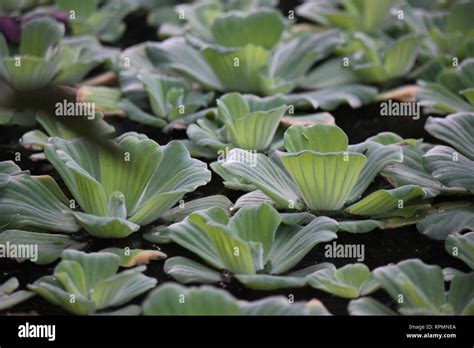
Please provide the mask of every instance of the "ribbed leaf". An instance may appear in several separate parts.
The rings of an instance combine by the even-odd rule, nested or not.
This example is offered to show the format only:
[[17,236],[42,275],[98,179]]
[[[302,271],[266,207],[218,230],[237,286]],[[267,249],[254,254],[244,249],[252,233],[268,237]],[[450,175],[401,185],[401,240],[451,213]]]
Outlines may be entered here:
[[64,27],[53,19],[47,18],[41,18],[30,21],[22,26],[21,42],[20,47],[20,54],[26,56],[42,57],[47,58],[52,49],[57,45],[64,35]]
[[433,313],[439,313],[442,307],[446,302],[443,275],[441,268],[437,266],[429,266],[417,259],[413,259],[400,262],[396,265],[391,265],[378,268],[373,271],[374,277],[396,302],[401,294],[403,297],[403,303],[399,301],[401,308],[424,310]]
[[423,82],[419,82],[421,87],[417,93],[417,98],[421,106],[426,106],[438,113],[444,114],[460,112],[474,112],[474,107],[442,85],[437,83]]
[[88,254],[73,250],[65,250],[62,254],[62,260],[66,261],[70,260],[79,263],[83,270],[85,277],[85,284],[88,289],[94,289],[98,282],[102,280],[110,277],[116,274],[118,270],[120,260],[118,256],[110,253],[96,253]]
[[240,312],[238,301],[225,291],[211,287],[191,288],[187,288],[174,284],[165,284],[152,292],[143,304],[143,313],[146,315],[238,315]]
[[51,276],[46,276],[39,279],[31,285],[28,285],[28,288],[48,301],[56,305],[60,305],[70,312],[79,315],[85,315],[92,314],[95,310],[95,306],[92,301],[82,296],[75,296],[74,301],[71,301],[71,294],[67,291],[61,288],[60,284]]
[[[174,224],[169,227],[171,240],[196,254],[212,266],[216,268],[222,269],[225,267],[218,254],[214,249],[212,242],[206,234],[202,233],[201,229],[191,222],[188,216],[183,222]],[[228,223],[227,213],[223,210],[218,208],[212,208],[196,213],[202,216],[207,216],[207,219],[211,221],[217,221],[224,224]]]
[[269,259],[271,266],[271,273],[276,274],[280,274],[290,270],[316,245],[323,242],[327,242],[337,238],[336,232],[338,228],[337,221],[326,217],[317,217],[304,227],[292,227],[286,230],[279,231],[276,235],[275,240]]
[[407,35],[396,41],[395,44],[390,47],[385,51],[384,66],[385,70],[390,78],[400,77],[408,73],[414,65],[418,52],[420,37],[413,35]]
[[7,79],[12,86],[17,90],[25,91],[38,89],[47,86],[54,78],[58,72],[59,68],[57,60],[54,58],[48,61],[43,58],[31,56],[21,56],[19,59],[19,66],[15,58],[4,58],[4,65],[7,76]]
[[281,206],[295,208],[300,204],[298,195],[295,192],[294,184],[288,174],[281,168],[267,157],[261,154],[256,155],[255,167],[238,159],[245,158],[247,152],[244,150],[234,149],[229,152],[226,162],[222,164],[223,168],[232,174],[243,179],[248,182],[254,185]]
[[121,305],[140,295],[156,286],[157,280],[143,275],[142,272],[147,268],[144,266],[136,267],[136,268],[121,272],[109,278],[101,280],[97,283],[91,296],[91,298],[94,302],[98,310],[108,307]]
[[250,246],[242,240],[236,236],[227,228],[223,225],[205,221],[199,214],[190,215],[190,221],[202,230],[207,236],[211,242],[215,251],[226,268],[231,272],[238,274],[254,274],[256,271]]
[[31,176],[28,174],[19,173],[15,175],[9,175],[8,173],[14,174],[13,169],[18,168],[11,162],[0,162],[12,165],[3,166],[0,176],[0,226],[7,227],[11,229],[19,228],[24,229],[33,228],[56,232],[72,233],[78,231],[78,226],[73,217],[72,212],[67,205],[68,201],[53,178],[46,176]]
[[258,206],[250,206],[241,208],[233,217],[228,224],[228,228],[236,232],[234,233],[244,241],[261,243],[263,250],[263,262],[266,263],[271,249],[273,245],[276,231],[281,222],[281,218],[277,211],[269,205],[265,204],[262,204]]
[[[178,141],[172,141],[163,148],[163,156],[161,161],[155,171],[142,195],[139,203],[136,209],[129,214],[133,214],[130,221],[143,225],[151,222],[157,219],[165,211],[170,208],[183,197],[185,193],[194,191],[198,187],[204,185],[209,182],[211,178],[211,174],[205,163],[190,157],[189,153],[183,144]],[[169,163],[173,163],[172,167]]]
[[203,86],[210,89],[219,90],[223,90],[223,87],[215,72],[211,68],[201,52],[188,44],[184,38],[174,37],[159,43],[147,43],[146,50],[149,57],[155,65],[170,68],[198,82]]
[[288,171],[299,188],[304,198],[306,205],[312,210],[338,210],[342,208],[344,204],[348,199],[353,188],[367,160],[364,155],[356,153],[320,153],[309,151],[303,151],[296,153],[282,156],[282,161]]
[[431,174],[433,178],[450,187],[461,187],[467,189],[471,192],[474,192],[474,161],[460,154],[455,150],[446,146],[436,146],[423,155],[423,165]]
[[416,212],[411,210],[407,211],[405,210],[411,207],[405,205],[410,201],[419,198],[425,198],[427,194],[423,189],[418,186],[412,185],[408,185],[389,190],[378,190],[347,208],[346,211],[353,215],[371,216],[384,215],[409,217]]
[[395,315],[395,312],[394,312],[384,305],[371,298],[365,297],[359,299],[350,301],[348,308],[348,312],[352,315],[373,316],[382,316]]
[[460,315],[474,315],[474,273],[470,272],[472,273],[460,275],[456,275],[451,281],[449,292],[447,296],[447,302],[451,305],[453,309],[455,314]]
[[325,88],[321,90],[291,94],[285,96],[285,103],[288,105],[312,106],[314,109],[333,110],[341,105],[346,104],[350,105],[354,109],[369,103],[374,100],[377,94],[377,90],[376,88],[363,85],[349,84],[350,85],[337,86]]
[[404,160],[402,147],[394,145],[384,145],[368,140],[360,145],[355,145],[349,146],[349,150],[352,151],[362,153],[367,157],[367,161],[351,193],[349,200],[351,202],[360,198],[367,188],[373,181],[376,176],[388,165],[401,162]]
[[183,206],[178,206],[167,211],[161,216],[161,220],[174,222],[181,221],[191,213],[199,211],[208,209],[214,207],[222,208],[230,213],[233,204],[226,196],[220,195],[214,195],[197,199],[187,202],[185,202]]
[[248,44],[253,44],[257,46],[261,46],[267,49],[272,49],[280,39],[285,26],[284,20],[279,12],[272,10],[260,10],[252,13],[245,13],[231,12],[218,16],[214,21],[211,27],[212,34],[216,42],[220,45],[230,47],[235,47],[244,46]]
[[447,236],[446,241],[445,247],[447,252],[451,255],[460,259],[466,263],[471,269],[474,269],[474,232],[469,232],[462,235],[457,233]]
[[433,136],[447,143],[472,160],[474,160],[474,154],[472,150],[474,146],[474,113],[455,113],[442,118],[429,117],[425,124],[425,129]]
[[221,51],[212,47],[205,48],[202,53],[209,65],[218,77],[220,83],[225,91],[233,91],[253,93],[258,94],[262,88],[260,74],[267,63],[269,52],[261,47],[250,44],[241,48],[228,51]]
[[222,280],[221,275],[218,271],[184,257],[176,256],[178,257],[173,257],[167,260],[164,265],[164,271],[169,275],[179,282],[184,284],[191,283],[198,283],[202,284],[211,283],[216,283]]
[[284,139],[284,145],[287,151],[291,153],[295,153],[305,150],[310,150],[316,152],[339,152],[346,151],[348,147],[348,139],[346,134],[337,126],[321,124],[316,124],[307,128],[300,126],[292,126],[285,132]]
[[474,207],[468,202],[454,202],[452,203],[446,203],[438,205],[436,209],[417,223],[417,228],[421,233],[425,234],[434,239],[439,240],[445,240],[448,235],[467,230],[470,231],[474,230]]
[[139,225],[120,217],[103,217],[79,212],[75,212],[74,215],[78,223],[91,235],[100,238],[124,238],[139,230],[140,226]]
[[[41,265],[51,263],[55,261],[60,257],[63,250],[68,249],[82,250],[88,244],[84,242],[79,242],[72,238],[65,235],[41,233],[18,230],[6,230],[0,234],[0,244],[4,244],[8,243],[11,245],[33,245],[37,246],[37,260],[30,259],[31,261]],[[17,258],[17,261],[21,261],[25,259]]]
[[268,148],[275,134],[281,119],[286,111],[288,106],[283,105],[263,111],[257,111],[250,106],[252,106],[246,98],[237,93],[232,93],[224,96],[217,100],[218,110],[218,116],[224,123],[228,132],[233,145],[243,149],[260,151]]

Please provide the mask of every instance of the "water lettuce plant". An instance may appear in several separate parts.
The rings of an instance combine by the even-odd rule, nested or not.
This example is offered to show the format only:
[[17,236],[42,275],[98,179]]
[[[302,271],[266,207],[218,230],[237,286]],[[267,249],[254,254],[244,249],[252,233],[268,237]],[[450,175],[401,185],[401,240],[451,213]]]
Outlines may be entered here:
[[[364,216],[401,216],[408,217],[414,214],[419,205],[408,206],[406,203],[431,196],[431,192],[414,185],[406,185],[392,190],[379,190],[358,201],[366,189],[381,169],[390,163],[402,161],[402,152],[398,146],[384,145],[375,138],[349,147],[347,135],[338,127],[333,125],[318,124],[308,127],[292,126],[284,134],[284,146],[287,152],[275,152],[269,157],[257,153],[255,165],[238,159],[245,158],[242,149],[232,149],[222,167],[226,172],[252,185],[263,193],[282,209],[289,209],[334,212],[343,210],[350,214]],[[306,173],[313,173],[309,179]]]
[[360,296],[368,295],[378,289],[379,285],[373,278],[372,274],[366,265],[359,263],[355,264],[348,264],[338,269],[333,265],[330,267],[317,271],[307,276],[308,282],[309,285],[317,289],[345,298],[356,298]]
[[334,1],[320,0],[306,0],[304,3],[297,7],[296,12],[298,15],[313,21],[324,25],[327,27],[337,27],[349,31],[355,31],[372,32],[382,29],[391,23],[390,18],[390,11],[397,2],[394,0],[339,0]]
[[[143,70],[137,77],[123,83],[126,87],[133,83],[133,92],[128,93],[125,86],[125,96],[130,96],[121,100],[118,105],[124,112],[127,117],[141,123],[161,128],[165,126],[171,121],[191,115],[201,108],[207,107],[213,98],[214,92],[205,93],[205,94],[194,88],[185,79],[179,78],[171,77]],[[129,78],[126,74],[122,74],[122,80]]]
[[118,238],[127,236],[136,231],[142,226],[158,219],[162,213],[176,204],[185,194],[210,181],[210,174],[205,163],[191,158],[184,145],[175,140],[165,146],[161,146],[144,135],[129,133],[116,138],[116,149],[96,149],[93,144],[81,139],[67,140],[53,137],[45,147],[46,157],[55,167],[82,210],[73,214],[78,223],[92,235],[103,238],[110,237]]
[[167,316],[182,315],[209,315],[213,316],[222,315],[270,315],[274,316],[281,315],[331,315],[321,302],[315,299],[305,302],[301,302],[289,303],[287,298],[280,296],[273,296],[257,301],[243,301],[237,299],[224,290],[208,286],[196,287],[187,288],[173,283],[167,283],[152,291],[142,306],[144,315],[163,315]]
[[108,42],[115,42],[122,36],[126,28],[124,18],[130,13],[137,9],[139,5],[138,1],[112,0],[114,1],[107,0],[100,6],[100,0],[56,0],[55,3],[57,9],[67,12],[69,14],[68,23],[74,35],[78,35],[91,34],[97,36],[101,41]]
[[0,77],[16,90],[34,90],[52,84],[73,84],[78,82],[90,71],[104,62],[111,62],[117,54],[115,50],[102,47],[94,37],[63,38],[64,34],[64,26],[50,18],[38,18],[30,21],[22,26],[21,39],[19,48],[7,44],[4,36],[0,33]]
[[[390,265],[378,268],[373,271],[374,276],[381,286],[399,306],[399,313],[405,315],[474,315],[474,273],[454,276],[450,283],[449,291],[446,293],[442,269],[438,266],[427,265],[418,259],[409,259],[394,265]],[[351,315],[390,315],[396,314],[384,305],[370,298],[362,298],[350,302],[348,309]]]
[[325,264],[320,264],[284,275],[289,271],[317,244],[335,239],[338,226],[334,220],[326,217],[318,217],[305,226],[282,224],[282,218],[276,210],[267,204],[244,206],[230,219],[222,208],[213,208],[192,213],[184,220],[169,227],[171,240],[199,256],[207,265],[179,256],[168,259],[164,267],[165,271],[178,281],[184,283],[215,283],[230,277],[223,270],[227,271],[240,282],[250,288],[268,290],[289,287],[300,287],[306,284],[306,275],[329,266]]
[[[107,308],[121,306],[154,287],[157,283],[156,279],[148,277],[142,274],[146,267],[142,266],[119,272],[120,259],[117,255],[105,252],[89,254],[73,250],[66,250],[62,253],[61,260],[54,269],[53,275],[42,277],[27,287],[53,304],[62,306],[66,310],[78,315],[90,315]],[[119,314],[140,314],[138,306],[131,305],[120,310]]]
[[459,65],[454,67],[444,68],[436,75],[435,81],[426,81],[420,80],[417,84],[421,87],[417,93],[417,98],[420,104],[425,107],[427,111],[439,114],[446,114],[462,112],[474,112],[474,58],[465,58]]
[[283,99],[279,97],[260,98],[252,95],[242,95],[238,93],[230,93],[223,96],[217,100],[217,118],[214,122],[206,118],[197,119],[197,124],[191,124],[187,130],[187,134],[190,140],[198,146],[202,146],[207,147],[217,155],[218,151],[223,149],[236,147],[248,150],[263,151],[269,148],[272,142],[281,120],[288,108],[284,103]]
[[273,9],[263,9],[253,13],[248,13],[235,11],[217,15],[210,28],[210,37],[187,39],[180,37],[173,37],[160,43],[149,43],[146,48],[150,60],[156,67],[169,69],[191,78],[205,88],[221,91],[231,91],[264,94],[288,93],[297,86],[298,78],[304,75],[316,61],[328,55],[340,41],[339,35],[335,30],[318,34],[304,33],[283,41],[286,24],[281,14]]
[[410,144],[402,146],[405,160],[401,163],[393,163],[384,168],[382,174],[395,186],[405,185],[410,183],[431,189],[443,194],[472,195],[473,185],[473,156],[472,149],[474,145],[474,112],[461,112],[442,118],[429,117],[426,122],[425,129],[431,135],[451,146],[439,145],[435,146],[423,143]]

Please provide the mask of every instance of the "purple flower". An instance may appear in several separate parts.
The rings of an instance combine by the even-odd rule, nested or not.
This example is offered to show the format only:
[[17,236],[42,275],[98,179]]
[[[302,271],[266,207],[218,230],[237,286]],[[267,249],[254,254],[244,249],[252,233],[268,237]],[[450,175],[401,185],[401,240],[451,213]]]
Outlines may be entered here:
[[64,11],[55,10],[42,14],[36,14],[31,16],[18,18],[7,16],[0,16],[0,31],[10,43],[19,44],[21,39],[22,25],[36,18],[41,17],[49,17],[55,20],[60,23],[64,24],[67,29],[68,27],[68,13]]
[[0,16],[0,32],[4,35],[7,40],[15,44],[19,44],[21,37],[21,22],[19,19],[12,17],[4,16]]

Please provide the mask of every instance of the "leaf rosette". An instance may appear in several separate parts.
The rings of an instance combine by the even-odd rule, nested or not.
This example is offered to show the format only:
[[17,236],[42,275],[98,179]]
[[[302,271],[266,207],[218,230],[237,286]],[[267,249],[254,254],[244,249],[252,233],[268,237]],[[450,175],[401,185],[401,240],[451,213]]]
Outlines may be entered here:
[[177,141],[173,141],[163,147],[143,135],[128,133],[117,138],[115,149],[98,149],[83,139],[67,140],[52,137],[45,147],[46,157],[54,166],[81,208],[83,212],[75,212],[74,215],[78,223],[94,236],[105,238],[110,237],[118,238],[127,236],[136,231],[143,225],[153,222],[164,212],[177,203],[186,193],[191,192],[210,181],[210,173],[205,163],[190,157],[184,145]]

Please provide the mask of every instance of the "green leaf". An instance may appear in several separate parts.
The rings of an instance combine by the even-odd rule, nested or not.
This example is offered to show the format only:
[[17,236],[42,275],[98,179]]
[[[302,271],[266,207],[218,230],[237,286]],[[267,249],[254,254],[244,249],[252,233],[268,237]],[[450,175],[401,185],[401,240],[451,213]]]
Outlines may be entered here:
[[238,315],[240,312],[239,305],[236,299],[223,290],[205,286],[200,288],[187,288],[174,284],[170,283],[159,287],[150,294],[143,304],[143,313],[146,315]]
[[119,267],[120,258],[114,254],[105,252],[88,254],[73,250],[65,250],[62,254],[62,261],[55,267],[54,276],[43,276],[28,288],[54,304],[59,305],[73,313],[81,315],[92,314],[98,310],[111,306],[119,306],[129,301],[157,285],[155,279],[147,277],[142,274],[146,267],[137,267],[117,274]]
[[169,283],[159,287],[151,293],[142,305],[144,315],[199,315],[203,316],[230,315],[315,315],[328,315],[330,314],[321,302],[314,300],[305,303],[301,302],[289,303],[285,297],[281,296],[274,296],[268,297],[262,300],[250,302],[246,301],[240,301],[224,290],[208,286],[186,288],[176,284]]
[[473,272],[463,275],[456,275],[451,281],[450,287],[449,291],[447,295],[447,303],[452,306],[454,312],[458,315],[474,315],[474,273]]
[[51,52],[52,49],[57,45],[64,35],[64,27],[56,21],[49,18],[41,18],[30,21],[22,26],[20,49],[20,54],[26,56],[42,57],[47,58]]
[[396,313],[391,310],[386,306],[371,298],[365,297],[359,299],[350,301],[348,308],[349,315],[375,316],[380,316],[395,315]]
[[0,310],[3,311],[15,306],[18,304],[23,302],[34,296],[34,293],[27,291],[23,290],[15,291],[19,286],[19,282],[17,278],[13,277],[14,278],[9,278],[6,282],[0,285]]
[[338,226],[335,220],[325,217],[318,217],[313,219],[310,223],[303,227],[296,226],[286,229],[279,230],[276,235],[274,244],[270,256],[269,261],[271,265],[271,273],[280,274],[288,271],[298,264],[303,258],[307,254],[318,244],[323,242],[327,242],[337,238],[337,233]]
[[374,281],[370,271],[364,264],[348,264],[341,268],[336,270],[336,268],[322,270],[315,272],[307,277],[309,285],[317,289],[345,298],[355,298],[372,293],[378,288],[378,284]]
[[266,262],[274,242],[276,232],[281,222],[281,218],[277,211],[269,205],[264,204],[257,206],[242,207],[229,222],[228,227],[235,232],[238,237],[245,241],[261,243],[263,250],[263,261]]
[[462,112],[474,112],[474,107],[442,85],[437,83],[433,83],[421,81],[417,83],[421,86],[417,93],[417,98],[421,106],[427,106],[435,112],[443,114]]
[[382,170],[388,165],[399,163],[404,160],[402,148],[395,145],[383,145],[367,139],[364,143],[356,145],[349,146],[349,150],[362,153],[367,157],[367,161],[351,193],[349,200],[350,202],[358,200],[380,172]]
[[205,163],[191,158],[184,145],[175,140],[163,147],[144,136],[132,133],[127,133],[116,139],[118,146],[114,150],[106,149],[94,150],[92,145],[81,139],[70,141],[53,138],[45,149],[46,156],[55,167],[85,213],[74,214],[80,222],[91,234],[100,237],[124,237],[137,230],[139,226],[153,222],[164,212],[169,209],[187,193],[210,181],[210,174]]
[[35,90],[47,86],[54,78],[58,72],[59,68],[58,63],[56,58],[52,58],[49,62],[42,58],[31,56],[24,56],[20,57],[20,66],[18,66],[15,58],[4,58],[4,64],[6,75],[6,80],[17,90],[24,91]]
[[221,165],[225,170],[238,177],[252,184],[264,193],[282,207],[297,207],[300,205],[298,196],[296,192],[296,188],[287,172],[267,157],[261,154],[257,154],[254,166],[244,161],[239,161],[239,159],[246,158],[247,154],[246,150],[234,149],[229,152],[225,162]]
[[290,105],[296,105],[302,107],[309,106],[314,108],[314,109],[333,110],[340,106],[340,105],[347,104],[355,109],[369,103],[374,100],[377,94],[377,90],[376,88],[363,85],[349,84],[350,85],[337,86],[325,88],[321,90],[291,94],[285,96],[285,104]]
[[218,77],[200,51],[187,44],[184,38],[174,37],[159,43],[148,43],[146,46],[146,51],[150,59],[155,65],[172,69],[198,82],[204,87],[215,90],[223,90],[223,87]]
[[466,263],[471,269],[474,269],[474,232],[469,232],[462,235],[458,233],[447,235],[445,246],[446,251],[451,255],[460,259]]
[[230,90],[240,92],[254,93],[256,94],[260,92],[262,88],[260,76],[260,73],[265,67],[269,57],[268,51],[261,47],[250,44],[237,49],[222,51],[212,47],[205,48],[202,53],[209,65],[218,77],[220,84],[224,90]]
[[268,148],[275,134],[281,119],[287,110],[287,106],[283,105],[269,109],[260,110],[256,110],[247,98],[237,93],[229,93],[217,100],[219,119],[224,122],[232,143],[235,146],[243,149],[260,151]]
[[90,234],[98,238],[124,238],[137,231],[141,228],[139,225],[125,219],[116,217],[104,217],[77,212],[74,215],[78,223]]
[[71,294],[62,288],[60,284],[51,276],[46,276],[39,279],[32,284],[27,286],[28,288],[45,299],[53,304],[61,306],[68,311],[78,315],[87,315],[92,314],[95,310],[95,306],[92,301],[82,296],[75,296],[73,301],[71,301]]
[[[364,155],[356,153],[320,153],[309,151],[301,151],[301,152],[282,156],[283,163],[302,193],[306,205],[312,210],[318,211],[333,210],[341,209],[346,201],[347,201],[367,160]],[[306,173],[314,173],[311,177],[311,181],[308,181]]]
[[408,185],[389,190],[378,190],[347,208],[345,210],[351,214],[365,216],[373,216],[384,215],[409,217],[417,211],[409,208],[411,207],[406,205],[410,201],[421,198],[426,198],[427,192],[418,186],[412,185]]
[[428,151],[423,157],[423,165],[431,174],[433,178],[450,187],[462,187],[474,193],[474,161],[460,154],[455,150],[449,147],[439,145]]
[[40,229],[55,232],[59,232],[70,233],[78,231],[79,227],[72,216],[72,212],[67,205],[68,201],[55,181],[49,176],[32,176],[28,174],[20,172],[15,173],[12,169],[19,168],[11,162],[0,162],[3,166],[0,173],[0,209],[2,213],[0,216],[0,226],[11,229]]
[[295,153],[305,150],[310,150],[316,152],[335,152],[346,151],[348,147],[348,137],[338,126],[317,124],[307,128],[298,125],[290,127],[285,133],[284,138],[284,145],[287,151],[291,153]]
[[[49,264],[55,261],[60,257],[63,250],[70,249],[80,250],[85,248],[87,244],[86,242],[80,242],[67,235],[41,233],[18,230],[6,230],[0,234],[0,244],[18,245],[34,245],[37,250],[37,258],[28,260],[41,265]],[[16,258],[17,261],[21,262],[26,259]]]
[[252,252],[249,244],[244,241],[236,235],[232,233],[229,227],[211,222],[206,221],[198,214],[194,214],[190,216],[190,221],[202,230],[210,240],[216,253],[217,253],[225,268],[234,273],[250,274],[254,274],[256,271],[252,256]]
[[447,143],[452,146],[470,159],[474,160],[474,156],[472,153],[472,149],[474,145],[474,113],[455,113],[442,118],[429,117],[425,124],[425,129],[433,136]]
[[267,10],[263,9],[253,13],[241,13],[231,12],[218,16],[214,21],[211,27],[212,34],[216,42],[220,45],[228,47],[235,47],[244,46],[250,44],[263,47],[267,49],[272,49],[279,41],[285,26],[284,20],[280,13],[274,10]]
[[435,207],[434,211],[433,211],[417,223],[417,229],[422,233],[436,240],[444,240],[451,234],[467,230],[474,230],[474,207],[468,202],[445,202],[447,203],[442,203]]
[[418,52],[420,37],[416,35],[407,35],[397,40],[394,45],[388,48],[385,52],[384,60],[383,64],[386,72],[390,78],[401,77],[409,72],[412,68],[415,62]]
[[190,202],[185,202],[182,206],[180,205],[167,211],[162,215],[160,219],[167,222],[174,222],[181,221],[191,213],[196,212],[201,210],[205,210],[214,207],[218,207],[230,212],[233,206],[232,202],[225,196],[221,195],[213,195],[189,201]]
[[191,283],[200,283],[202,284],[211,283],[209,284],[216,283],[222,280],[221,274],[213,269],[191,260],[184,257],[177,256],[169,259],[165,262],[164,269],[165,272],[179,282],[184,284]]
[[405,308],[409,310],[422,310],[428,313],[441,313],[441,308],[446,304],[443,274],[441,269],[437,266],[428,266],[418,259],[404,260],[396,265],[390,265],[378,268],[373,271],[374,277],[396,302],[400,297],[398,296],[403,295],[403,301],[400,308]]
[[157,280],[143,275],[142,272],[147,268],[144,266],[140,266],[120,273],[106,279],[101,280],[97,283],[91,296],[91,298],[94,302],[99,310],[107,307],[123,305],[131,300],[156,286]]
[[276,275],[260,274],[255,274],[251,275],[245,274],[237,274],[235,276],[238,281],[243,284],[249,289],[270,291],[275,290],[287,288],[299,288],[305,286],[307,281],[304,277],[280,276]]

